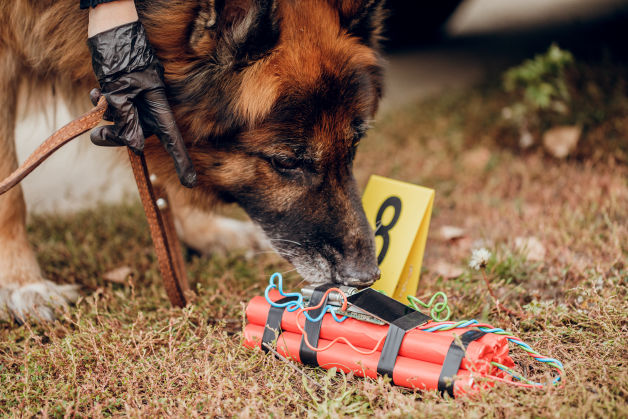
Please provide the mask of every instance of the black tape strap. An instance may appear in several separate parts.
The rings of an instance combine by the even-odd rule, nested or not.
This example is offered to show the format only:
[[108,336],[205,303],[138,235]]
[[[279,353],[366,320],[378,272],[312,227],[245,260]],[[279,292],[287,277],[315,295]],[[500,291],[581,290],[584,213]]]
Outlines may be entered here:
[[401,344],[405,336],[406,332],[426,322],[427,316],[420,312],[416,311],[399,318],[390,324],[377,366],[377,372],[381,375],[387,375],[392,378],[394,368]]
[[460,340],[463,346],[464,347],[460,347],[456,339],[452,342],[446,355],[438,381],[438,390],[443,396],[445,391],[452,397],[454,397],[454,376],[457,375],[460,368],[461,363],[464,358],[467,347],[472,342],[482,337],[487,333],[477,330],[472,330],[466,332],[460,336]]
[[406,331],[394,324],[390,324],[377,366],[377,373],[381,375],[389,375],[392,379],[393,371],[401,344],[405,335]]
[[[264,343],[269,345],[273,343],[281,332],[281,323],[285,307],[277,307],[271,306],[267,317],[262,339],[262,345],[261,347],[264,352],[269,352]],[[275,302],[281,304],[297,299],[294,297],[285,297]]]
[[[311,346],[317,347],[319,339],[322,320],[318,322],[312,322],[306,318],[304,330],[305,330],[305,334],[302,338],[299,351],[299,356],[302,363],[314,366],[318,366],[317,353],[309,348],[305,343],[305,335],[307,335],[308,341]],[[309,302],[310,307],[318,305],[321,301],[326,291],[336,286],[333,284],[324,284],[315,288]],[[319,309],[313,310],[307,312],[309,316],[313,318],[318,317],[325,308],[327,301],[327,297]]]

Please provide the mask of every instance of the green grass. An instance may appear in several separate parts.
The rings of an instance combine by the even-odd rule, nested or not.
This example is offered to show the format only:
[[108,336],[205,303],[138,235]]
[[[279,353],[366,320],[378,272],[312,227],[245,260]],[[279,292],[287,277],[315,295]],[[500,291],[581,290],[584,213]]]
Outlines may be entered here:
[[[435,98],[381,118],[358,154],[355,172],[362,187],[372,172],[436,188],[437,196],[419,292],[420,298],[442,290],[448,294],[455,319],[477,318],[514,332],[542,353],[563,360],[566,370],[564,387],[538,391],[499,385],[472,398],[445,401],[434,392],[414,392],[391,386],[385,379],[369,380],[303,366],[305,373],[322,385],[317,388],[285,364],[263,353],[242,348],[243,307],[249,299],[262,293],[270,273],[292,269],[275,255],[260,255],[249,261],[241,253],[222,257],[188,257],[188,270],[198,297],[185,309],[171,308],[162,287],[145,220],[139,205],[105,207],[67,217],[33,217],[28,230],[46,276],[53,281],[82,284],[82,299],[55,323],[23,325],[0,323],[0,414],[7,416],[208,416],[363,416],[410,417],[628,417],[628,169],[611,158],[590,155],[557,162],[538,150],[523,154],[499,141],[495,112],[501,104],[499,95],[483,88]],[[470,251],[480,241],[494,253],[487,270],[501,302],[530,314],[526,321],[511,320],[495,310],[479,273],[467,268]],[[544,260],[532,262],[514,248],[515,237],[537,237],[547,248]],[[102,273],[121,266],[132,267],[132,279],[124,285],[103,281]],[[514,352],[521,371],[545,381],[549,370],[531,363],[526,356]],[[432,269],[439,260],[464,268],[464,274],[455,279],[443,279]],[[467,236],[451,243],[438,238],[438,230],[442,225],[464,226]],[[288,288],[295,288],[301,280],[294,272],[286,275]]]

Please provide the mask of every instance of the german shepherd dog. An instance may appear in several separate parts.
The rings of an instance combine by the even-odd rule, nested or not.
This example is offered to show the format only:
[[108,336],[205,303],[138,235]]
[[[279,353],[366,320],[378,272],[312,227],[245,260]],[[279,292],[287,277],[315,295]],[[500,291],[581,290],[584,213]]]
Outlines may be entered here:
[[[305,280],[312,283],[332,282],[354,286],[368,286],[379,277],[373,234],[364,213],[351,166],[357,146],[377,108],[382,91],[382,62],[378,50],[384,12],[381,0],[135,0],[139,16],[165,69],[169,99],[198,175],[198,185],[190,191],[180,187],[171,161],[157,141],[147,141],[145,153],[151,171],[165,184],[179,222],[185,223],[191,207],[208,213],[216,202],[237,202],[263,230],[275,249],[292,263]],[[19,85],[54,85],[56,91],[74,98],[85,96],[96,83],[86,42],[88,12],[78,9],[77,0],[4,0],[0,7],[0,177],[4,178],[17,167],[14,139]],[[17,187],[0,198],[0,305],[6,315],[53,318],[47,300],[61,305],[77,297],[74,287],[44,280],[25,231],[25,205],[21,190]]]

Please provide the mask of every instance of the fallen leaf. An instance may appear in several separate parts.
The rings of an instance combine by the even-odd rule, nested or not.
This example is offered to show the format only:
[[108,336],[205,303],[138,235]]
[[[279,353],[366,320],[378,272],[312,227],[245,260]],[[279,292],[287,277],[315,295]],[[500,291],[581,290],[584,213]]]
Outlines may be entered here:
[[529,261],[543,261],[545,257],[546,250],[543,244],[535,237],[516,237],[515,240],[515,247],[517,251],[525,255]]
[[486,238],[481,238],[473,241],[471,247],[474,249],[482,248],[482,247],[486,248],[491,249],[495,247],[495,244],[493,240]]
[[581,134],[581,128],[577,126],[559,126],[546,131],[543,136],[543,144],[546,150],[556,158],[564,158],[575,149]]
[[458,239],[464,237],[465,233],[464,229],[454,226],[445,225],[441,227],[439,232],[440,236],[443,240],[448,241]]
[[459,252],[460,252],[465,255],[470,252],[473,244],[473,242],[471,238],[465,236],[455,240],[453,243],[455,244],[455,249]]
[[432,269],[436,273],[444,278],[449,279],[456,278],[460,276],[464,273],[464,270],[460,267],[441,260],[435,263]]
[[132,269],[128,266],[122,266],[107,272],[103,274],[103,279],[110,282],[121,284],[127,283],[127,278],[132,274]]

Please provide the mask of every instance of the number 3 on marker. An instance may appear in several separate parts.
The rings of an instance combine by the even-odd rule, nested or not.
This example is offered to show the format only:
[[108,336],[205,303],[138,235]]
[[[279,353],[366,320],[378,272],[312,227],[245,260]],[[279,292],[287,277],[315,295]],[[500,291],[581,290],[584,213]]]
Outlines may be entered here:
[[[384,259],[389,249],[390,239],[389,231],[393,228],[398,221],[401,213],[402,203],[400,198],[396,196],[391,196],[384,201],[378,211],[375,220],[376,229],[375,236],[381,237],[383,241],[382,247],[377,258],[378,265],[380,265]],[[391,221],[387,224],[382,224],[382,218],[384,213],[389,207],[393,207],[394,213]]]

